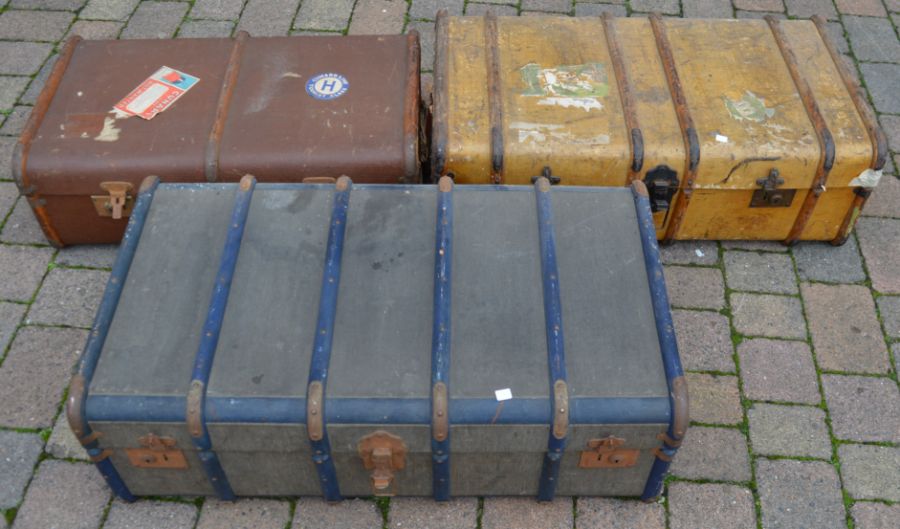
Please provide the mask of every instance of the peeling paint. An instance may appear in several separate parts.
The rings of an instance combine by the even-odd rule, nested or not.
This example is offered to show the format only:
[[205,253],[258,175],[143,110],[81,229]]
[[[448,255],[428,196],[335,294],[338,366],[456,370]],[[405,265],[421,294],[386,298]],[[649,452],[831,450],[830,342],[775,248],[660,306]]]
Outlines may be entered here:
[[119,138],[119,133],[122,131],[116,125],[116,118],[112,117],[105,117],[103,128],[99,134],[94,139],[95,141],[108,142],[116,142]]
[[285,78],[296,78],[301,79],[302,75],[299,74],[294,72],[286,72],[280,77]]
[[547,97],[539,100],[537,105],[554,106],[559,106],[564,108],[568,108],[572,107],[576,108],[580,108],[588,112],[593,109],[602,110],[603,106],[597,98],[585,97]]
[[862,172],[859,176],[850,181],[849,186],[853,187],[855,186],[871,188],[877,186],[883,174],[883,170],[875,170],[868,168]]
[[738,121],[742,121],[747,120],[759,123],[765,122],[769,118],[773,117],[775,113],[774,109],[766,107],[764,99],[759,97],[752,92],[747,90],[739,100],[733,99],[727,96],[723,97],[724,104],[731,117]]

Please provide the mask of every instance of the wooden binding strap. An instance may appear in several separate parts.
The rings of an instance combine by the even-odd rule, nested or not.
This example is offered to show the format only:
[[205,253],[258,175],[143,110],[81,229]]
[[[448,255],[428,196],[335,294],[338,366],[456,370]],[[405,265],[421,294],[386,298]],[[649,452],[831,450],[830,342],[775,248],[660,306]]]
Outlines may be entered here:
[[685,149],[688,154],[681,183],[681,191],[676,198],[671,218],[661,243],[669,243],[673,240],[679,229],[691,197],[700,159],[700,146],[698,136],[688,108],[682,84],[679,77],[663,20],[658,13],[652,13],[649,18],[656,42],[658,51],[663,67],[683,137]]
[[643,139],[637,116],[636,104],[634,100],[634,91],[625,67],[615,28],[615,20],[611,13],[607,12],[601,16],[611,61],[616,78],[618,90],[622,103],[625,121],[627,127],[630,133],[630,142],[632,162],[628,172],[626,186],[638,177],[643,165]]
[[419,66],[420,62],[420,53],[419,34],[415,29],[407,33],[407,65],[406,98],[403,115],[404,152],[404,172],[398,180],[402,183],[417,183],[420,175],[419,144],[419,102],[421,97],[420,76]]
[[438,11],[435,24],[436,44],[434,63],[434,75],[432,121],[431,148],[431,177],[436,183],[444,173],[446,166],[446,155],[448,136],[447,119],[448,107],[446,102],[449,89],[447,83],[449,66],[448,55],[449,42],[448,17],[446,8]]
[[237,35],[228,60],[227,66],[217,104],[214,122],[210,132],[206,148],[204,170],[207,182],[215,182],[218,178],[218,168],[221,137],[223,133],[232,97],[236,84],[244,49],[247,41],[250,37],[249,33],[241,30]]
[[503,159],[504,149],[502,115],[501,82],[499,64],[499,46],[498,39],[497,18],[493,11],[488,11],[484,16],[484,32],[488,82],[488,105],[490,129],[491,175],[492,184],[502,184]]
[[796,56],[788,43],[787,38],[778,20],[771,15],[767,15],[765,19],[769,26],[806,110],[807,114],[815,129],[820,147],[820,157],[813,181],[792,227],[783,243],[787,245],[794,245],[799,239],[812,214],[820,194],[825,191],[825,185],[829,173],[833,165],[835,156],[835,146],[833,138],[815,100],[811,89],[801,74]]
[[[873,150],[870,168],[876,171],[882,169],[886,162],[888,149],[885,135],[878,125],[873,112],[867,103],[855,78],[850,72],[829,37],[826,22],[821,16],[816,15],[811,18],[846,87],[850,97],[869,135]],[[840,245],[845,242],[866,201],[871,193],[871,188],[862,187],[857,189],[850,209],[844,219],[836,237],[830,242],[835,245]]]

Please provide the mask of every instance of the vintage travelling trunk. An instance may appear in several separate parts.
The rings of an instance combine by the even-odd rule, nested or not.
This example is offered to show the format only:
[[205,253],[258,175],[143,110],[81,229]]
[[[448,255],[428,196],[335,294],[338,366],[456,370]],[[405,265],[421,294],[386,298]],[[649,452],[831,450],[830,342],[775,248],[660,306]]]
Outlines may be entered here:
[[244,31],[233,39],[90,41],[74,37],[65,44],[22,134],[14,154],[13,173],[50,242],[56,245],[119,242],[139,183],[150,174],[172,182],[235,182],[249,172],[261,181],[298,182],[308,178],[334,179],[342,175],[373,183],[419,182],[419,35],[380,36],[252,38]]
[[824,21],[662,19],[659,15],[646,18],[586,18],[450,17],[438,16],[433,117],[432,165],[435,176],[452,175],[457,183],[528,183],[532,176],[546,170],[550,178],[563,185],[620,186],[637,179],[648,185],[659,239],[772,239],[790,244],[802,239],[844,242],[880,174],[887,152],[884,138],[853,76],[828,39]]
[[451,495],[531,495],[547,501],[555,495],[655,496],[687,426],[687,391],[679,360],[647,195],[640,181],[632,188],[551,187],[543,177],[533,186],[456,186],[446,177],[436,186],[356,185],[341,177],[336,184],[256,184],[250,176],[238,184],[143,184],[67,401],[69,423],[111,486],[122,498],[144,495],[284,496],[321,494],[333,501],[345,496],[418,495],[444,500]]

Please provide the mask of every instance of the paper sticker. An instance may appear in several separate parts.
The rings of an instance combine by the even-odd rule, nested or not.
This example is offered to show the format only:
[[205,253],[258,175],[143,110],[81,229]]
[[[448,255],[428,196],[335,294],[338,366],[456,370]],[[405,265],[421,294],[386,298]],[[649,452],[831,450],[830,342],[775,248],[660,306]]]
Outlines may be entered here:
[[750,120],[754,122],[761,123],[774,116],[775,112],[773,108],[766,107],[764,99],[747,90],[740,99],[733,99],[727,96],[723,97],[724,104],[731,117],[738,121]]
[[198,82],[199,78],[184,73],[168,67],[163,66],[115,105],[114,109],[129,115],[134,115],[149,120],[159,113],[165,110]]
[[512,399],[512,393],[510,388],[505,388],[503,389],[495,390],[496,399],[500,402]]
[[329,100],[337,98],[345,94],[349,87],[349,82],[344,76],[337,73],[323,73],[314,76],[307,81],[306,86],[307,93],[312,97],[319,100]]
[[871,169],[866,169],[858,176],[849,182],[849,186],[854,186],[867,187],[869,188],[877,186],[883,174],[883,170],[876,171]]
[[720,143],[728,143],[728,137],[723,135],[717,134],[715,136],[715,140]]

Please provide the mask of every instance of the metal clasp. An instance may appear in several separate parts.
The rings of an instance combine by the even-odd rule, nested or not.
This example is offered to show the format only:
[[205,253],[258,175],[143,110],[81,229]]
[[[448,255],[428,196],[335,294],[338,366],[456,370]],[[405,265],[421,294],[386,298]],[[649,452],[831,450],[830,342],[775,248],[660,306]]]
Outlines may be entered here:
[[132,465],[139,468],[155,468],[184,469],[188,467],[183,451],[176,447],[176,440],[171,437],[161,437],[151,433],[140,437],[138,441],[142,448],[132,448],[125,451]]
[[666,211],[670,208],[671,202],[679,187],[679,182],[676,171],[665,165],[660,165],[648,171],[643,181],[647,188],[652,212]]
[[531,183],[534,184],[538,179],[542,177],[547,178],[551,185],[557,185],[561,183],[561,177],[552,174],[551,167],[547,166],[542,169],[542,172],[540,176],[533,176],[531,179]]
[[371,477],[374,496],[390,496],[394,495],[393,489],[394,473],[405,468],[405,457],[408,449],[402,439],[383,430],[379,430],[361,439],[358,444],[358,451],[365,469],[372,470]]
[[624,439],[615,437],[611,435],[601,439],[592,439],[587,443],[588,449],[582,451],[579,466],[581,468],[622,468],[634,466],[636,464],[639,454],[639,450],[620,448],[625,442]]
[[98,215],[104,217],[111,217],[114,219],[130,216],[134,203],[134,198],[129,194],[133,188],[133,184],[126,182],[113,181],[109,182],[102,182],[99,187],[107,192],[107,195],[92,195],[91,197]]
[[780,177],[779,170],[772,168],[766,178],[757,179],[756,184],[761,188],[754,191],[750,204],[750,208],[765,207],[789,207],[796,192],[794,189],[779,189],[779,187],[785,183],[784,179]]

